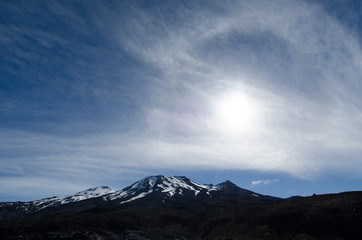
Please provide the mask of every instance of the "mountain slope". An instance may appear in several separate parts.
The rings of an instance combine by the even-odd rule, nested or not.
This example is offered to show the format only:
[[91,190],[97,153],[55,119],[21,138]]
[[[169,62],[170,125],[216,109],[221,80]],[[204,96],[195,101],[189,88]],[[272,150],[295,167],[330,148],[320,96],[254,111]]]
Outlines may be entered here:
[[17,217],[22,216],[40,211],[45,209],[59,206],[82,201],[94,198],[97,198],[102,196],[108,194],[116,192],[110,188],[106,186],[98,186],[100,187],[91,188],[77,193],[73,195],[60,196],[56,197],[52,197],[34,201],[26,202],[12,202],[0,203],[0,219],[2,218]]

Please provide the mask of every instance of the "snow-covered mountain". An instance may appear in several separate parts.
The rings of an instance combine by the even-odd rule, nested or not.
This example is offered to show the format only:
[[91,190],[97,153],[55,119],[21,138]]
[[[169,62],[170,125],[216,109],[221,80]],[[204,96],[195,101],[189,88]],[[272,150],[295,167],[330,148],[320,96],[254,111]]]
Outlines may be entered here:
[[100,197],[108,194],[116,192],[110,188],[106,186],[98,186],[100,187],[90,188],[89,189],[76,193],[78,194],[64,196],[47,198],[40,200],[31,202],[29,202],[33,204],[33,206],[40,207],[39,211],[40,210],[48,207],[60,205],[75,202],[77,202],[93,198]]
[[[50,207],[55,207],[61,205],[77,202],[93,198],[96,198],[108,194],[116,192],[110,188],[106,186],[98,186],[100,187],[91,188],[77,193],[73,195],[60,196],[56,196],[39,200],[27,202],[12,202],[0,203],[0,210],[17,211],[22,214],[34,213]],[[1,214],[0,217],[1,219]]]
[[150,176],[152,177],[147,177],[136,182],[130,186],[124,189],[105,196],[102,198],[106,201],[110,201],[118,199],[122,199],[121,204],[133,201],[144,197],[155,192],[162,193],[167,197],[172,197],[176,195],[182,196],[186,193],[190,195],[196,196],[201,193],[205,193],[210,195],[210,192],[213,191],[221,190],[220,185],[212,185],[198,184],[185,177],[181,176],[170,177],[164,176]]
[[178,176],[170,177],[159,175],[144,178],[125,188],[119,191],[115,191],[106,186],[91,188],[73,195],[47,198],[40,200],[28,202],[0,203],[0,218],[16,217],[34,213],[41,212],[46,209],[58,209],[66,207],[84,210],[84,209],[96,207],[102,208],[117,207],[123,207],[128,204],[149,205],[154,205],[171,204],[198,201],[203,201],[209,204],[219,204],[227,202],[236,204],[243,203],[248,204],[257,202],[274,201],[278,199],[273,197],[261,195],[239,187],[229,181],[224,182],[216,185],[208,184],[198,184],[183,176]]

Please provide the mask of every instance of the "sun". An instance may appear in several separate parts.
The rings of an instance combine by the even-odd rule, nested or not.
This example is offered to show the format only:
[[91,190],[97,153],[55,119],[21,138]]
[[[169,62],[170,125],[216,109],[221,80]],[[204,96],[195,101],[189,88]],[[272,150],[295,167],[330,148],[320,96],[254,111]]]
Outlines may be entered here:
[[217,127],[224,132],[229,133],[249,133],[253,131],[255,123],[257,119],[257,107],[255,102],[253,99],[242,93],[235,93],[230,93],[222,97],[217,101],[215,111],[215,118],[217,123]]

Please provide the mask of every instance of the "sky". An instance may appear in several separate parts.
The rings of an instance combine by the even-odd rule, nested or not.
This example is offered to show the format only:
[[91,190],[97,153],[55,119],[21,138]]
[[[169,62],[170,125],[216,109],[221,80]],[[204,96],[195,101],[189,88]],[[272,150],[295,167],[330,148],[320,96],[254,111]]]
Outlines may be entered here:
[[326,1],[266,0],[246,1],[160,0],[74,0],[64,1],[0,0],[0,201],[26,201],[79,192],[87,188],[104,185],[119,190],[144,177],[152,175],[183,175],[198,183],[218,183],[229,180],[241,187],[263,194],[284,197],[362,190],[362,5],[361,1],[335,0]]

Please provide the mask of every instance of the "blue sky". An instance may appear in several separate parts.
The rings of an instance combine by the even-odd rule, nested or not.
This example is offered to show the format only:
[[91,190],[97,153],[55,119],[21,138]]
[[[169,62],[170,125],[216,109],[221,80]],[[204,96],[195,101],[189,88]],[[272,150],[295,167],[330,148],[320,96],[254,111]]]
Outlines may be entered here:
[[118,190],[143,177],[156,174],[173,175],[184,175],[199,183],[218,183],[228,179],[240,186],[261,193],[283,197],[321,193],[361,190],[362,180],[362,83],[361,16],[362,4],[358,1],[194,1],[19,1],[0,0],[0,186],[0,201],[34,200],[40,198],[77,192],[93,186],[106,185]]

